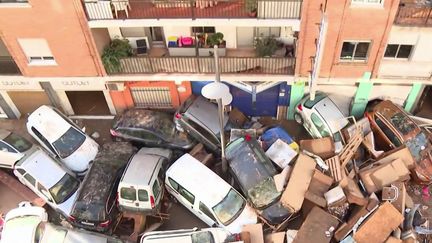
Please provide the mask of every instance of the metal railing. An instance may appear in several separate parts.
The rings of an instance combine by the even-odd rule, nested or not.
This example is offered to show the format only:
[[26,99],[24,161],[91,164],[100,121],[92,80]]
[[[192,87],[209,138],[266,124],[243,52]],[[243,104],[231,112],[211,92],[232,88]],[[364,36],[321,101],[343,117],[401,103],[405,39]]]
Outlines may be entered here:
[[6,56],[0,56],[0,75],[21,75],[21,73],[18,67],[12,57]]
[[100,1],[91,1],[87,2],[84,0],[84,4],[89,21],[90,20],[121,19],[153,19],[176,18],[189,18],[193,19],[200,18],[248,18],[271,19],[299,19],[301,14],[302,0],[122,0]]
[[[106,70],[110,74],[131,74],[154,73],[215,73],[214,62],[214,57],[130,57],[121,59],[119,70]],[[221,73],[240,73],[263,74],[281,74],[294,75],[295,58],[291,57],[220,57],[219,60]]]
[[432,21],[431,17],[432,11],[432,6],[428,5],[421,4],[401,3],[398,10],[395,20],[395,23],[400,25],[415,26],[432,26]]

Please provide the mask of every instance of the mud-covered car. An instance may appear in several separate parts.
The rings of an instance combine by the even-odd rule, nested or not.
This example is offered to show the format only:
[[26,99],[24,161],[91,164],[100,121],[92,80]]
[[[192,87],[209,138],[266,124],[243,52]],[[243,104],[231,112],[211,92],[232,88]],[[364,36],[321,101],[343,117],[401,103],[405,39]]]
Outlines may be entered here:
[[416,165],[412,172],[413,177],[418,183],[425,184],[430,184],[432,181],[432,162],[431,151],[432,147],[429,135],[422,130],[409,116],[404,110],[390,101],[386,100],[378,103],[369,109],[365,114],[369,121],[373,132],[378,149],[387,151],[404,145],[410,150],[411,154],[416,161]]
[[124,140],[138,143],[147,147],[161,147],[173,149],[188,150],[192,148],[196,143],[185,133],[177,131],[171,116],[167,113],[137,108],[131,108],[115,118],[113,126],[110,130],[111,136],[117,140]]
[[110,231],[117,220],[119,215],[119,211],[116,205],[117,190],[120,179],[127,163],[136,150],[132,145],[126,142],[111,142],[103,145],[82,182],[80,189],[72,210],[70,220],[73,225],[84,229],[101,232],[105,232]]
[[251,204],[269,224],[276,225],[281,224],[293,214],[280,203],[281,192],[277,191],[273,176],[278,173],[275,167],[265,154],[257,141],[249,136],[245,136],[237,139],[228,144],[226,150],[226,158],[228,162],[230,170],[234,179],[247,199]]

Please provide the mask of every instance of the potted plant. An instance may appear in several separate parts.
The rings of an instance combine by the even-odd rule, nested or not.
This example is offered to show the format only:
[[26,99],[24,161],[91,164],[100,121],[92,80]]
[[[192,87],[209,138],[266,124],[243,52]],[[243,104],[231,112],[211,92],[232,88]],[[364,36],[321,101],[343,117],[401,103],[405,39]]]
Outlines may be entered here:
[[225,47],[225,41],[223,39],[224,35],[220,32],[218,32],[213,34],[209,36],[208,35],[207,41],[207,45],[211,48],[213,48],[216,44],[219,47]]
[[249,17],[256,17],[257,15],[257,0],[245,0],[245,8],[247,12]]
[[115,38],[117,39],[112,40],[110,44],[103,50],[102,59],[103,64],[107,71],[108,72],[112,73],[113,72],[119,72],[121,71],[120,60],[122,58],[132,56],[133,52],[133,50],[127,39],[121,39]]
[[213,34],[206,36],[205,40],[205,44],[201,46],[198,50],[198,55],[201,56],[212,56],[214,53],[214,45],[218,46],[218,52],[219,56],[225,56],[226,54],[226,42],[227,41],[223,40],[224,36],[221,32],[218,32]]
[[260,37],[255,39],[255,51],[257,56],[260,57],[269,57],[273,55],[278,48],[278,42],[275,38],[271,37]]

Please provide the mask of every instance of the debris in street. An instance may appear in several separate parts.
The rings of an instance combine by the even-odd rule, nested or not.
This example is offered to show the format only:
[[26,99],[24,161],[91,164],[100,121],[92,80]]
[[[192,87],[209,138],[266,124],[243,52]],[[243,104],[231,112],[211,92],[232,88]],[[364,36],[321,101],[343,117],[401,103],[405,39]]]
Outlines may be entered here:
[[296,156],[297,152],[293,149],[286,143],[280,139],[277,139],[268,149],[265,153],[271,160],[281,168],[283,169],[287,167],[290,163]]
[[335,228],[337,227],[339,223],[338,219],[327,213],[323,210],[315,206],[308,215],[295,237],[293,243],[304,243],[311,242],[309,243],[319,242],[321,243],[330,242],[333,236]]
[[334,156],[335,154],[335,147],[333,139],[330,137],[325,137],[325,138],[302,140],[300,142],[300,146],[302,150],[305,150],[316,155],[320,157],[324,160],[328,159]]

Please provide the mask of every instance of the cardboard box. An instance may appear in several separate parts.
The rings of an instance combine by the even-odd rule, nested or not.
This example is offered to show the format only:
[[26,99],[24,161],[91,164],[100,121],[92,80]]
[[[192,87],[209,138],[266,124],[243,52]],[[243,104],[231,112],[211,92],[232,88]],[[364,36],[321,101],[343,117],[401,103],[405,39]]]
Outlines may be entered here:
[[312,178],[315,171],[316,162],[310,157],[302,153],[298,157],[292,171],[291,176],[286,188],[281,197],[281,201],[282,205],[293,212],[298,212],[301,208],[302,204],[304,200],[304,196],[309,187]]
[[349,203],[354,204],[356,204],[362,206],[367,204],[368,203],[368,199],[364,197],[364,196],[357,183],[354,179],[352,179],[349,177],[345,177],[345,180],[347,183],[343,188],[345,194]]
[[264,243],[264,238],[263,233],[262,224],[247,224],[249,225],[244,225],[242,228],[242,232],[249,232],[250,236],[250,243]]
[[310,184],[308,190],[319,196],[323,196],[325,192],[327,192],[334,181],[332,177],[326,175],[318,170],[315,170],[315,171]]
[[402,214],[389,202],[385,202],[370,216],[366,220],[360,227],[356,233],[354,234],[354,238],[357,243],[378,243],[385,242],[392,232],[403,222],[404,218]]
[[404,181],[409,179],[409,171],[406,167],[404,162],[400,159],[397,159],[384,164],[374,164],[374,166],[364,168],[359,171],[359,175],[366,189],[369,193],[375,192],[381,190],[385,186],[387,186],[396,181]]
[[265,153],[272,161],[282,169],[286,168],[297,155],[297,152],[281,139],[277,139],[268,149]]
[[293,241],[293,243],[326,243],[330,242],[333,236],[334,231],[330,230],[332,229],[335,230],[339,224],[339,220],[333,216],[318,207],[314,207],[308,215],[300,228]]
[[397,159],[401,159],[405,164],[408,169],[414,169],[415,167],[415,161],[410,152],[408,148],[405,145],[398,148],[386,152],[379,157],[376,163],[379,164],[385,164]]
[[300,140],[300,148],[301,150],[305,150],[314,154],[320,157],[324,160],[325,160],[335,155],[335,145],[333,139],[330,137],[326,137],[324,138],[316,139]]
[[337,186],[324,194],[324,196],[327,202],[327,205],[331,206],[340,205],[344,202],[346,201],[346,197],[343,191],[343,189],[339,186]]
[[278,232],[276,233],[272,233],[265,236],[265,243],[284,243],[285,241],[285,232]]

